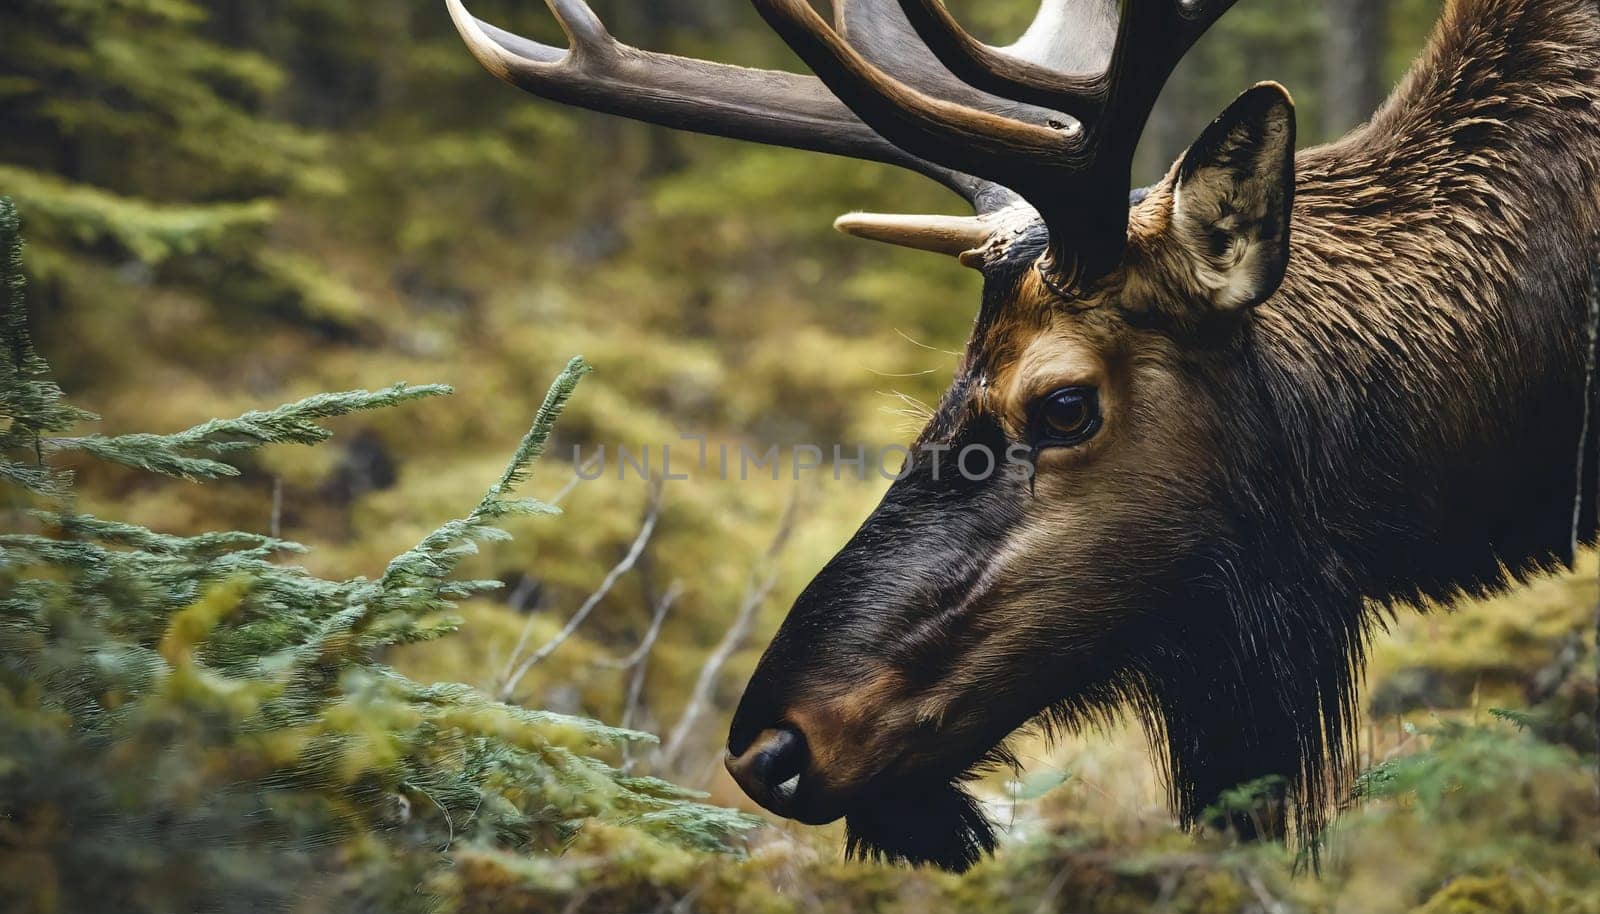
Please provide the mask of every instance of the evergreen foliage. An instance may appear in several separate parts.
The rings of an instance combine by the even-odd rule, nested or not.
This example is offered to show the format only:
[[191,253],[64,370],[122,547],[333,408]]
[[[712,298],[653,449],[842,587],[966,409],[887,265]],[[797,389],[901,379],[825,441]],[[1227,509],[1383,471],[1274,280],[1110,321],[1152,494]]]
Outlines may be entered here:
[[191,0],[115,0],[105,3],[22,0],[0,9],[0,121],[5,122],[6,150],[0,169],[0,186],[29,212],[34,240],[33,268],[40,277],[69,281],[104,263],[136,263],[161,282],[178,286],[217,282],[217,267],[244,300],[302,300],[316,295],[315,279],[280,269],[282,247],[272,243],[270,229],[282,200],[297,194],[308,198],[338,193],[343,179],[325,160],[325,137],[274,115],[272,108],[288,80],[282,68],[259,51],[238,47],[235,18]]
[[432,909],[451,893],[452,866],[464,855],[512,851],[532,861],[552,857],[588,823],[618,823],[630,840],[726,851],[750,822],[743,815],[698,803],[694,794],[657,779],[625,775],[601,758],[612,748],[654,738],[591,720],[501,704],[462,684],[418,684],[384,663],[385,648],[442,637],[455,629],[454,602],[500,584],[452,577],[477,541],[504,538],[498,523],[511,516],[555,514],[549,504],[515,496],[587,366],[577,358],[562,372],[505,471],[468,516],[446,523],[392,562],[379,579],[326,580],[281,560],[303,547],[245,531],[178,536],[74,513],[68,478],[48,465],[50,454],[69,448],[112,462],[180,476],[211,478],[236,472],[215,458],[273,443],[318,443],[329,435],[319,420],[449,392],[438,385],[324,395],[167,435],[46,438],[94,417],[68,406],[32,343],[23,306],[17,214],[0,199],[0,246],[5,250],[0,395],[5,405],[4,478],[48,507],[11,510],[13,529],[30,523],[37,531],[0,536],[0,902],[13,910]]

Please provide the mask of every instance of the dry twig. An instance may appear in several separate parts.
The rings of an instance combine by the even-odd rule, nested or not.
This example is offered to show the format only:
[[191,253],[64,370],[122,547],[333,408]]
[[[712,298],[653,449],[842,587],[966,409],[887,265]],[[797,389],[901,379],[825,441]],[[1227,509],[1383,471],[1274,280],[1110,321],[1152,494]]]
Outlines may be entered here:
[[646,514],[640,529],[627,553],[606,575],[598,587],[580,606],[560,632],[527,658],[518,660],[530,634],[535,619],[529,619],[503,673],[499,693],[502,700],[508,700],[525,674],[534,666],[548,657],[572,636],[605,597],[620,578],[635,565],[654,531],[660,510],[662,487],[657,479],[651,486]]
[[[670,609],[683,592],[682,582],[674,581],[657,604],[649,627],[643,639],[635,651],[617,664],[620,668],[631,671],[623,713],[619,725],[622,729],[633,729],[634,719],[639,708],[648,667],[648,659],[660,633],[664,620]],[[623,770],[628,772],[632,768],[631,744],[625,744],[623,750]]]
[[749,584],[732,622],[702,668],[680,719],[663,745],[659,759],[662,768],[670,769],[678,762],[688,738],[709,703],[721,669],[747,638],[756,614],[775,586],[778,574],[777,559],[791,537],[797,514],[799,493],[797,488],[784,514],[773,540],[752,572]]

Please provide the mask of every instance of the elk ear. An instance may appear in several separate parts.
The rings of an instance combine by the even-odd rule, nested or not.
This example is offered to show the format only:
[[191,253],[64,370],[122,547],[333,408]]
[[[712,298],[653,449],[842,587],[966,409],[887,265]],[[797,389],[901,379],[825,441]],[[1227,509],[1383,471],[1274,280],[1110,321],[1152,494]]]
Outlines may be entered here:
[[1290,253],[1290,227],[1294,190],[1295,113],[1292,99],[1281,85],[1263,82],[1240,96],[1186,153],[1176,172],[1171,226],[1178,244],[1192,262],[1195,278],[1216,309],[1232,311],[1251,307],[1267,299],[1281,284]]

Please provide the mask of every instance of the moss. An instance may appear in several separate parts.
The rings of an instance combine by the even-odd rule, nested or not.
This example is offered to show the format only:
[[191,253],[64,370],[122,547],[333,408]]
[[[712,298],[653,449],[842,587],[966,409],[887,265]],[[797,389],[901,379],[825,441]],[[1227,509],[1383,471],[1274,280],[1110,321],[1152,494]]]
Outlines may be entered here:
[[1463,876],[1450,881],[1415,910],[1418,914],[1533,914],[1550,911],[1549,899],[1525,880],[1518,880],[1507,874],[1500,873],[1491,875]]
[[1260,904],[1262,900],[1254,895],[1239,873],[1224,870],[1207,872],[1202,871],[1182,880],[1172,900],[1172,908],[1177,911],[1205,914],[1245,910],[1251,902]]
[[1592,638],[1583,637],[1591,625],[1596,592],[1594,556],[1585,556],[1577,573],[1537,578],[1502,595],[1479,600],[1464,600],[1447,609],[1433,605],[1424,616],[1404,615],[1389,638],[1381,639],[1373,653],[1371,708],[1380,718],[1426,709],[1468,708],[1476,701],[1483,707],[1500,703],[1523,704],[1560,685],[1540,684],[1540,673],[1557,661],[1572,643],[1578,647],[1568,666],[1574,671],[1582,670],[1585,656],[1592,658]]

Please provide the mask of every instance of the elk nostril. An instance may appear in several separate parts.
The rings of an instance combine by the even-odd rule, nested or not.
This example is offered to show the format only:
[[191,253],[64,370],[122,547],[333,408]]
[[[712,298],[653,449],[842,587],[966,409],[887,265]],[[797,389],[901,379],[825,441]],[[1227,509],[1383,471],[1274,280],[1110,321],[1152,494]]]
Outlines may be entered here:
[[810,760],[803,737],[791,727],[775,730],[765,742],[758,745],[756,763],[761,782],[774,787],[796,781]]
[[785,813],[784,806],[793,798],[799,787],[801,776],[809,764],[810,758],[804,737],[797,729],[785,726],[762,731],[739,753],[734,753],[731,743],[726,767],[749,796],[774,812]]

